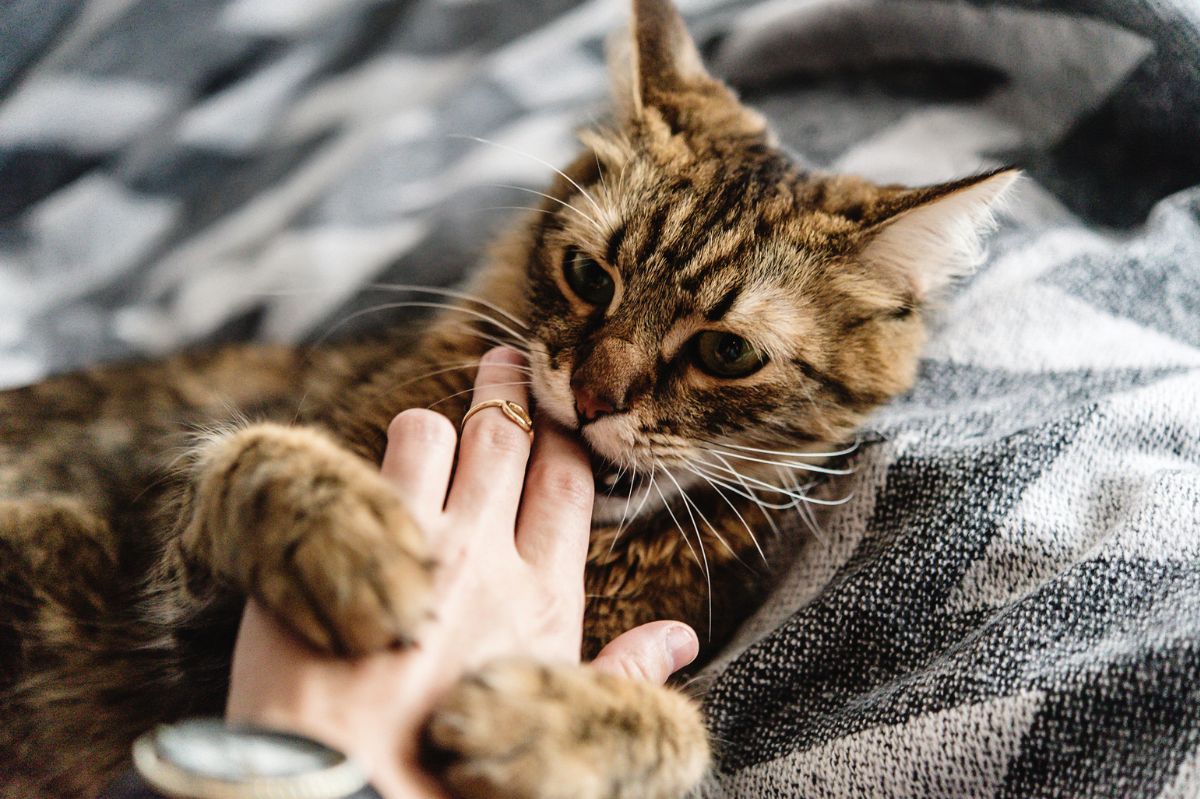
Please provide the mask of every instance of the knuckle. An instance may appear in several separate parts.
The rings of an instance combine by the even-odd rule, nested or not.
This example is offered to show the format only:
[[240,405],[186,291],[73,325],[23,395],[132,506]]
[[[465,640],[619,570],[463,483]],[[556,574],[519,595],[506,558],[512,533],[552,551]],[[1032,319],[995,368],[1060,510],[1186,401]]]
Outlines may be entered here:
[[627,677],[634,680],[652,683],[661,682],[660,675],[661,669],[655,658],[640,650],[635,650],[624,655],[621,659],[621,669]]
[[586,510],[591,508],[594,495],[594,480],[589,472],[573,468],[556,467],[542,463],[532,468],[528,480],[535,490],[575,509]]
[[423,443],[453,445],[456,439],[456,433],[453,425],[448,418],[437,412],[419,408],[406,410],[396,415],[389,424],[387,434],[390,442],[415,441]]
[[477,416],[473,421],[475,429],[473,435],[477,437],[480,444],[489,450],[501,453],[523,454],[528,452],[530,444],[528,434],[498,412]]

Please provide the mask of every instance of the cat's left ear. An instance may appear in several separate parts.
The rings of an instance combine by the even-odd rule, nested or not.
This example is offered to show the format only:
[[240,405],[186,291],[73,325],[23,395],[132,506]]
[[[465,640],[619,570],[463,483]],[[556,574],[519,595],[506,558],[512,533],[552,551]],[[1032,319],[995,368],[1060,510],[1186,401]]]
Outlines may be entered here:
[[764,117],[742,105],[725,84],[709,75],[682,18],[670,0],[632,0],[632,15],[629,33],[611,41],[609,56],[617,107],[626,123],[637,123],[656,111],[672,132],[717,137],[736,136],[740,138],[769,135]]
[[935,297],[957,278],[971,273],[983,259],[983,238],[994,226],[993,211],[1018,179],[1020,172],[1012,167],[953,182],[899,192],[884,203],[889,208],[883,219],[875,218],[864,231],[864,244],[859,256],[864,262],[891,272],[905,282],[917,301],[923,301]]

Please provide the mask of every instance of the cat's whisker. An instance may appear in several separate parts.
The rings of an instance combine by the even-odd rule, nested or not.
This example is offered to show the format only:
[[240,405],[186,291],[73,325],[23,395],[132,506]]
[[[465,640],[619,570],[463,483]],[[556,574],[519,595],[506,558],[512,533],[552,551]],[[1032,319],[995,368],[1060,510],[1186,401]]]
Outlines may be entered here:
[[852,491],[851,493],[842,498],[831,500],[823,499],[805,495],[800,496],[801,502],[812,505],[831,506],[840,506],[846,504],[854,499],[855,495]]
[[[713,603],[711,577],[706,554],[700,534],[694,518],[691,514],[690,508],[685,503],[685,509],[687,509],[697,536],[697,542],[700,546],[701,559],[697,559],[697,564],[701,562],[706,581],[708,602],[708,635],[711,640],[712,634]],[[696,550],[692,546],[673,510],[661,489],[655,482],[655,487],[668,512],[692,554],[696,559]],[[655,463],[657,469],[666,471],[665,467],[657,459]]]
[[[821,532],[811,505],[807,503],[799,503],[796,507],[798,517],[811,532],[819,542],[828,548],[828,543]],[[799,493],[806,493],[808,489],[812,487],[813,483],[809,483],[802,486],[793,474],[781,474],[781,478],[790,484],[793,490]]]
[[[797,512],[802,521],[805,522],[816,539],[827,549],[829,548],[829,542],[824,536],[811,505],[806,503],[800,503],[797,507]],[[793,476],[792,480],[794,488],[798,491],[802,490],[800,486]]]
[[[469,388],[446,396],[426,406],[427,409],[431,409],[442,403],[463,395],[473,392],[475,388]],[[489,384],[489,386],[494,387],[525,386],[529,386],[533,385],[532,381],[527,380],[525,381],[512,381]]]
[[[723,461],[725,466],[721,467],[706,461],[693,461],[695,468],[702,470],[705,474],[716,479],[720,479],[728,485],[727,480],[712,473],[709,469],[718,469],[732,475],[741,485],[747,493],[741,495],[759,504],[760,507],[778,510],[784,510],[792,508],[797,500],[791,493],[771,484],[760,481],[743,474],[738,470],[729,465],[727,461]],[[780,504],[771,503],[764,500],[748,485],[748,481],[758,484],[776,493],[783,493],[792,498],[793,502]],[[776,527],[775,532],[779,534]]]
[[452,137],[465,138],[502,149],[532,160],[552,170],[567,181],[581,193],[591,204],[594,210],[600,217],[604,217],[604,211],[592,196],[578,183],[564,172],[545,160],[514,147],[481,137],[457,134],[452,134]]
[[[606,177],[597,151],[593,148],[592,153],[598,176],[598,182],[601,192],[601,196],[608,198],[612,198],[612,193],[607,183]],[[599,132],[601,128],[599,121],[593,112],[588,115],[588,126],[591,130]]]
[[612,484],[606,494],[607,497],[611,498],[612,494],[624,473],[626,468],[624,465],[620,465]]
[[603,195],[610,197],[611,196],[611,192],[606,182],[606,178],[597,153],[593,149],[593,154],[598,176],[598,182],[602,190]]
[[552,214],[556,212],[550,210],[526,206],[512,205],[501,205],[497,206],[485,206],[475,209],[479,211],[487,211],[498,210],[515,211],[534,212],[542,214]]
[[393,310],[405,308],[425,308],[462,313],[475,317],[495,326],[527,346],[529,342],[527,338],[502,322],[476,309],[445,303],[440,303],[425,301],[404,301],[380,304],[351,313],[331,326],[312,344],[312,348],[318,348],[331,335],[337,330],[353,320],[362,316],[387,310]]
[[735,505],[729,500],[727,496],[715,482],[692,468],[692,473],[698,476],[714,489],[714,490],[729,507],[741,523],[750,539],[763,560],[765,564],[769,563],[765,554],[751,528]]
[[470,330],[463,330],[464,334],[469,335],[481,340],[500,347],[504,347],[524,352],[522,348],[509,340],[497,336]]
[[704,449],[711,453],[720,454],[740,460],[786,468],[832,475],[846,475],[853,474],[854,469],[838,469],[806,463],[799,463],[779,461],[764,459],[742,454],[709,448]]
[[[747,486],[747,490],[754,496],[747,496],[747,498],[760,504],[760,507],[776,510],[789,510],[803,503],[823,505],[839,505],[844,504],[852,499],[853,495],[837,500],[827,500],[815,498],[803,493],[799,493],[779,486],[744,475],[741,475],[741,481],[748,481],[755,484],[759,490],[782,495],[788,497],[791,501],[779,503],[768,502],[759,497],[754,489]],[[715,477],[712,473],[707,473],[708,476]]]
[[789,458],[820,457],[838,457],[850,454],[856,451],[861,446],[861,439],[856,439],[853,444],[840,450],[828,452],[784,451],[758,448],[708,440],[702,442],[727,449],[732,449],[759,454],[779,456]]
[[[763,500],[748,487],[743,491],[723,480],[702,473],[693,467],[687,465],[688,469],[701,478],[707,480],[711,479],[714,486],[719,491],[718,485],[752,502],[758,509],[770,527],[774,536],[779,539],[781,533],[770,513],[771,510],[789,509],[795,505],[795,501],[786,505],[778,506]],[[757,548],[758,543],[752,532],[751,537]]]
[[389,283],[374,283],[369,286],[374,289],[413,292],[421,292],[459,299],[476,303],[485,307],[499,314],[524,329],[528,330],[528,323],[500,306],[471,293],[455,289],[440,287],[423,286],[415,284]]
[[299,423],[304,410],[304,406],[309,397],[311,391],[311,387],[306,386],[297,403],[296,408],[291,423],[294,425]]
[[[656,481],[656,469],[652,466],[646,476],[650,481],[650,485],[644,489],[642,498],[626,524],[630,523],[639,517],[642,511],[645,507],[651,495],[652,486]],[[617,532],[624,528],[624,524]]]
[[702,461],[701,463],[721,471],[726,471],[740,476],[741,480],[754,484],[767,491],[787,496],[799,501],[822,505],[839,505],[844,504],[852,499],[855,494],[852,493],[845,497],[837,500],[828,500],[815,498],[804,494],[799,494],[777,485],[741,473],[729,466],[727,461],[724,467]]
[[513,184],[488,184],[489,186],[525,192],[542,197],[558,204],[564,208],[576,213],[579,217],[589,223],[598,232],[603,233],[603,227],[599,221],[589,215],[579,208],[549,194],[533,189]]
[[[698,514],[700,518],[717,539],[739,563],[749,568],[737,553],[714,526],[696,503],[691,498],[687,492],[670,471],[664,468],[664,472],[676,487],[685,504],[685,508],[689,506]],[[697,528],[697,535],[700,535]]]
[[445,373],[478,367],[479,360],[463,361],[457,365],[448,366],[421,374],[375,392],[373,396],[380,397],[393,393],[413,383]]
[[[377,390],[371,395],[377,398],[393,393],[411,384],[427,378],[452,371],[478,367],[479,361],[475,359],[458,362],[454,365],[427,372]],[[496,345],[523,351],[520,345],[509,340],[482,332],[473,328],[470,322],[452,323],[462,334],[472,336]],[[523,364],[509,364],[511,368],[529,375],[533,374],[533,368]]]
[[[611,556],[620,537],[629,519],[628,512],[634,491],[630,491],[625,503],[621,519],[618,525],[609,549],[608,554]],[[651,488],[648,485],[644,490],[642,499],[634,512],[633,518],[637,518],[649,497]],[[636,487],[637,481],[637,471],[636,466],[631,466],[633,477],[633,483]],[[649,476],[653,479],[653,466]]]
[[472,321],[450,323],[463,334],[497,345],[517,350],[528,356],[525,346],[520,342],[516,342],[503,336],[483,332],[475,327],[476,323]]
[[444,303],[440,303],[429,301],[406,301],[402,303],[395,303],[392,307],[413,307],[452,311],[468,314],[498,328],[516,340],[527,346],[529,342],[528,337],[492,316],[477,309]]
[[[397,307],[395,303],[383,303],[353,312],[332,324],[312,343],[310,349],[314,350],[319,349],[332,334],[350,322],[360,317]],[[401,305],[398,307],[405,307]]]
[[[627,494],[621,521],[618,526],[618,530],[623,526],[628,513],[633,494],[633,489]],[[636,488],[638,479],[637,469],[636,465],[630,465],[631,482],[631,486]],[[618,481],[622,475],[619,472]]]

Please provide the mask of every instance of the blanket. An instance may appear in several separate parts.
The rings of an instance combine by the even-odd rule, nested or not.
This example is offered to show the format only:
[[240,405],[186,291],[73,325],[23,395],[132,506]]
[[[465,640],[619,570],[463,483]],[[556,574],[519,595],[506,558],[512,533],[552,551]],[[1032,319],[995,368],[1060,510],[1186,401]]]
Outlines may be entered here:
[[[810,165],[884,180],[927,184],[1003,163],[1021,164],[1028,175],[1002,220],[987,262],[942,307],[914,389],[872,418],[840,491],[850,499],[809,529],[800,516],[779,522],[804,550],[763,607],[700,677],[719,760],[704,793],[716,797],[1187,797],[1200,795],[1200,115],[1200,7],[1190,0],[696,0],[680,4],[713,70],[769,115],[786,145]],[[453,285],[550,172],[573,153],[573,130],[603,112],[607,92],[602,40],[627,14],[620,0],[8,0],[0,11],[0,385],[16,385],[81,365],[226,340],[301,341],[395,324],[404,312],[378,309],[377,282]]]

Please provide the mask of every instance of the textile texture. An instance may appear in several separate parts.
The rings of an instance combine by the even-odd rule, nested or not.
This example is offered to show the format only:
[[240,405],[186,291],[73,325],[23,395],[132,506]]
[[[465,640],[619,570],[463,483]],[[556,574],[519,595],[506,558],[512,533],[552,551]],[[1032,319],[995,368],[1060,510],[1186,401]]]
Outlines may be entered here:
[[[701,677],[720,762],[706,792],[721,797],[1200,797],[1200,9],[1193,0],[699,0],[680,4],[712,68],[773,120],[782,139],[806,163],[886,181],[927,184],[1008,162],[1026,167],[1028,177],[1001,218],[988,261],[942,307],[914,390],[874,416],[849,464],[855,473],[829,492],[850,498],[809,531],[798,513],[781,525],[803,550],[763,608]],[[455,284],[529,196],[574,149],[573,130],[603,112],[607,90],[602,41],[626,20],[624,3],[563,0],[9,0],[0,11],[0,385],[15,385],[85,364],[233,339],[304,341],[389,325],[405,317],[373,283]]]

